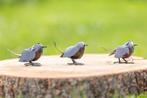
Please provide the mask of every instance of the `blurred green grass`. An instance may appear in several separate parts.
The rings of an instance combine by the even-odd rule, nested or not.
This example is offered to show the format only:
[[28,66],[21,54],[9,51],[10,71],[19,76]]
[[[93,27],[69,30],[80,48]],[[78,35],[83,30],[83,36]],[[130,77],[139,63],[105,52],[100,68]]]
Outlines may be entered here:
[[1,0],[0,3],[0,59],[3,59],[15,57],[15,56],[8,52],[7,49],[8,48],[18,53],[19,53],[25,48],[27,48],[38,42],[48,45],[48,50],[47,48],[44,52],[45,55],[59,54],[57,50],[53,47],[53,41],[56,41],[59,47],[63,50],[68,46],[74,44],[79,41],[84,41],[89,45],[86,50],[87,53],[107,53],[110,51],[106,51],[101,47],[104,47],[111,51],[114,48],[119,45],[124,43],[125,41],[132,40],[140,45],[137,47],[134,55],[141,56],[147,58],[146,48],[147,40],[146,36],[147,36],[147,0],[41,0]]

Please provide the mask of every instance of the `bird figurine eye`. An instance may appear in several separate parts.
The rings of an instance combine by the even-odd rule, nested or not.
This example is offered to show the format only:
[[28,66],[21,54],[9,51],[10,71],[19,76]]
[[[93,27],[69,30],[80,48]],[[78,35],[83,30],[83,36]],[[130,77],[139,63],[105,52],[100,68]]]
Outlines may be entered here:
[[32,50],[33,51],[35,51],[34,47]]
[[126,44],[129,45],[129,42]]

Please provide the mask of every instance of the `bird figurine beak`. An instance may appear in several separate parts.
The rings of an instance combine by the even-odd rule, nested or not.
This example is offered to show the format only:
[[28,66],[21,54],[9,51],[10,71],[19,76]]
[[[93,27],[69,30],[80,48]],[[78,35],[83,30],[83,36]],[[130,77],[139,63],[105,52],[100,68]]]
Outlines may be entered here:
[[138,44],[134,44],[134,46],[138,46]]
[[42,48],[47,48],[47,46],[42,46]]
[[86,43],[84,46],[88,46]]

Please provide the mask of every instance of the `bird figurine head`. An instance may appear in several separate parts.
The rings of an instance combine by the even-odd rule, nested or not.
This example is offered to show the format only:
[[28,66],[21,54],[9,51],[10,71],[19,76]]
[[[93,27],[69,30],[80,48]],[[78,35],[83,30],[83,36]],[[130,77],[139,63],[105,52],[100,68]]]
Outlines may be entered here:
[[45,46],[39,43],[38,43],[34,45],[33,44],[32,49],[33,51],[37,51],[41,49],[42,51],[43,48],[47,48],[47,46]]
[[135,45],[133,41],[129,41],[124,44],[128,47],[133,48],[138,45],[136,43]]
[[78,42],[76,45],[76,47],[82,48],[86,46],[89,46],[83,42]]

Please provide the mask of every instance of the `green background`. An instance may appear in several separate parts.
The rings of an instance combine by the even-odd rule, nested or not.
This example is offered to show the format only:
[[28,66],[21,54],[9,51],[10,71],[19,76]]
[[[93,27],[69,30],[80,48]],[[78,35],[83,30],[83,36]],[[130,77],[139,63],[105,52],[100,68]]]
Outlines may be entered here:
[[[89,45],[86,50],[87,53],[107,53],[111,52],[111,50],[129,40],[132,40],[139,45],[136,49],[134,55],[141,56],[147,58],[147,49],[146,51],[147,45],[147,0],[0,0],[0,59],[12,58],[16,57],[7,51],[7,47],[17,53],[21,53],[24,48],[30,47],[35,43],[39,42],[48,46],[48,47],[44,52],[45,55],[60,54],[53,46],[53,41],[55,41],[60,49],[63,50],[67,47],[76,43],[79,41],[83,41]],[[104,49],[106,47],[107,51]]]

